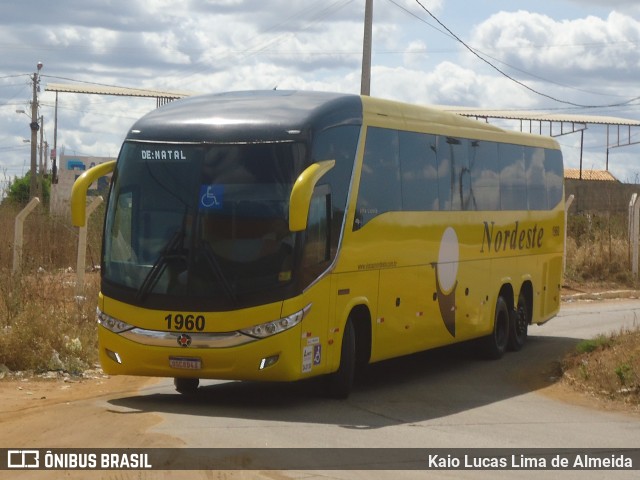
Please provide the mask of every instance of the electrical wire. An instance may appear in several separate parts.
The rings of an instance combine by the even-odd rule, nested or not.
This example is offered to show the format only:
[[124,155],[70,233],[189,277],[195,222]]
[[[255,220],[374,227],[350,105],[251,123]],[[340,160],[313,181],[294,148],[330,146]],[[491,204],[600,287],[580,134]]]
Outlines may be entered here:
[[419,0],[415,0],[417,4],[447,32],[451,36],[475,56],[483,62],[509,80],[519,85],[533,93],[556,102],[581,108],[586,108],[590,109],[595,108],[619,107],[628,105],[635,101],[640,100],[640,96],[629,99],[623,102],[600,105],[582,104],[558,98],[535,89],[516,79],[486,59],[473,48],[466,43],[443,23],[429,10]]
[[[545,78],[527,71],[505,62],[477,48],[473,47],[475,51],[492,60],[528,76],[545,82],[550,83],[572,90],[593,95],[628,98],[627,96],[596,92],[578,88]],[[394,0],[386,0],[414,18],[447,37],[456,40],[456,37],[450,34],[446,31],[435,26],[416,14]],[[561,45],[555,45],[547,46],[531,46],[534,48],[541,48],[545,47],[549,48],[558,47]],[[595,44],[575,44],[573,45],[563,45],[563,47],[570,46],[578,46],[582,47]],[[437,50],[434,52],[441,53],[451,52],[451,50]],[[637,42],[623,42],[636,44]],[[434,50],[430,50],[431,54]],[[376,52],[378,55],[380,52]]]
[[13,78],[24,76],[30,77],[30,74],[14,74],[12,75],[0,76],[0,79]]
[[[209,63],[199,68],[195,65],[192,68],[192,72],[183,76],[183,80],[211,69],[210,62],[215,61],[220,62],[233,56],[236,61],[245,59],[263,52],[276,45],[282,42],[294,34],[290,32],[286,32],[260,43],[257,42],[268,33],[279,29],[295,20],[303,20],[304,15],[308,17],[308,23],[299,28],[299,31],[304,31],[309,29],[321,20],[351,4],[355,0],[335,0],[328,5],[324,6],[326,2],[321,0],[316,2],[310,7],[306,7],[301,11],[295,12],[284,20],[270,27],[247,40],[247,44],[254,44],[248,46],[240,51],[227,51],[209,60]],[[204,64],[204,61],[201,60],[197,63]],[[322,8],[317,9],[318,6]]]

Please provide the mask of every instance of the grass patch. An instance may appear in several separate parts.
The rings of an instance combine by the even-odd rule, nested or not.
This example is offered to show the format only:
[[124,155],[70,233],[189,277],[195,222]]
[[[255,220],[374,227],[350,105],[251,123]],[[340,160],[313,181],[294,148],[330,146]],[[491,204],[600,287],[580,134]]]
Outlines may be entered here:
[[600,284],[604,286],[630,287],[634,288],[638,287],[638,283],[631,274],[629,257],[630,253],[627,230],[627,219],[625,215],[599,214],[584,214],[582,215],[573,215],[568,218],[567,231],[567,237],[565,282],[577,285],[586,284]]
[[610,339],[603,335],[600,335],[594,339],[586,340],[581,341],[576,347],[576,351],[581,354],[586,353],[590,353],[599,349],[607,348],[610,344]]
[[599,397],[625,402],[636,407],[640,406],[640,328],[636,327],[632,329],[626,329],[608,336],[599,336],[594,339],[581,342],[577,345],[575,351],[566,356],[562,362],[563,376],[572,385],[578,389]]
[[[72,227],[68,218],[50,216],[40,205],[27,219],[24,226],[23,264],[20,273],[12,274],[14,221],[20,207],[3,202],[0,206],[0,263],[0,366],[0,371],[62,371],[72,373],[79,373],[88,368],[93,368],[97,360],[97,329],[95,319],[95,311],[99,286],[98,273],[88,273],[85,277],[85,287],[83,299],[76,297],[76,274],[70,267],[75,266],[78,236],[77,229]],[[96,253],[100,251],[100,219],[93,218],[89,228],[87,265],[98,263]]]
[[95,308],[97,302],[98,280],[97,275],[88,276],[86,286],[87,295],[83,297],[75,297],[75,275],[62,271],[51,274],[45,273],[20,276],[3,276],[0,302],[4,307],[2,318],[0,341],[0,364],[4,364],[9,370],[29,370],[37,372],[52,370],[62,371],[77,374],[88,368],[92,368],[97,359],[97,334],[95,318]]

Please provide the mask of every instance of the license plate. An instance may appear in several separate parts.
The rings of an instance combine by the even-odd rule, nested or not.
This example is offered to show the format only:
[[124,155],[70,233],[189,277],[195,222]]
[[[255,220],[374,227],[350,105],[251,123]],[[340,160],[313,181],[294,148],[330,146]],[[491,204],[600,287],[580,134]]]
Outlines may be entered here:
[[201,358],[185,357],[169,357],[169,361],[170,367],[178,369],[197,370],[201,369]]

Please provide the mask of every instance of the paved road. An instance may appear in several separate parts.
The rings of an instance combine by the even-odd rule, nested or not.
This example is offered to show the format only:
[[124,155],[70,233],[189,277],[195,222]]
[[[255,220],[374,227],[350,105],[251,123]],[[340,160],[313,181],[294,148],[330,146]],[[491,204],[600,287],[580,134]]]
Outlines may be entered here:
[[[545,325],[531,328],[528,344],[521,352],[508,354],[498,362],[478,361],[460,348],[444,349],[373,365],[347,401],[339,401],[322,398],[315,383],[288,385],[205,381],[194,399],[175,394],[170,381],[164,380],[139,392],[105,401],[102,406],[118,412],[153,412],[164,418],[152,431],[176,438],[176,446],[264,448],[325,447],[512,448],[609,448],[640,447],[640,416],[606,411],[587,406],[578,406],[557,394],[557,360],[580,340],[639,324],[640,300],[565,304],[560,315]],[[639,472],[518,472],[476,471],[472,472],[362,471],[317,471],[318,478],[463,478],[640,478]],[[313,473],[290,471],[276,478],[317,478]]]

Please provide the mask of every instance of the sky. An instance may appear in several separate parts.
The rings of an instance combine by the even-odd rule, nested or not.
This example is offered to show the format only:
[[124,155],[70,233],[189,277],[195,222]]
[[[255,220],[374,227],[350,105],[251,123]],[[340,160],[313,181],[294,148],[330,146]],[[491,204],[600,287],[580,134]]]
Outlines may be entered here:
[[[196,93],[278,88],[360,93],[364,0],[139,0],[23,0],[0,3],[0,182],[25,174],[30,164],[30,117],[15,110],[30,112],[31,78],[39,61],[43,64],[40,74],[39,113],[44,119],[44,139],[53,146],[55,93],[44,91],[48,83],[82,83]],[[636,0],[374,0],[371,95],[410,103],[611,116],[640,120],[640,3]],[[127,130],[137,119],[157,107],[154,99],[60,93],[58,99],[58,154],[116,157]],[[640,183],[640,145],[610,150],[609,169],[621,181]],[[583,169],[605,169],[607,137],[602,127],[589,126],[584,141]],[[559,136],[567,167],[579,167],[580,134]],[[631,141],[640,141],[640,129],[631,131]]]

